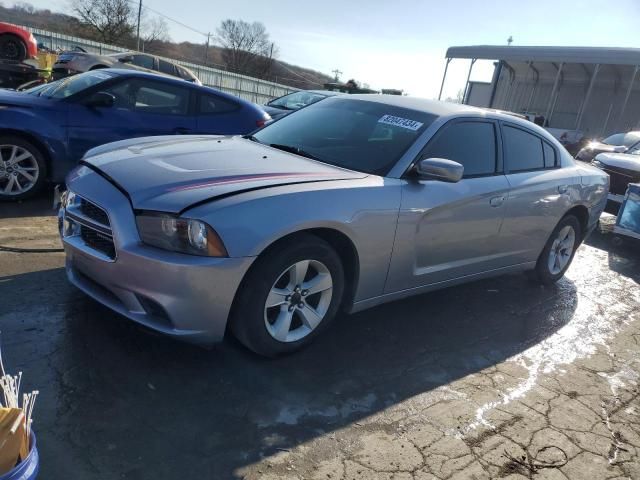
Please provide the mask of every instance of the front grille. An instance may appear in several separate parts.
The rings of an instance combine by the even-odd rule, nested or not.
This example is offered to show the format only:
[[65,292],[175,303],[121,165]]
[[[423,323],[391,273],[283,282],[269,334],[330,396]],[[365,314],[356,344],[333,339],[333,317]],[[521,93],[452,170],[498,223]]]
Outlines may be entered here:
[[81,224],[80,229],[80,236],[87,246],[102,253],[112,259],[115,259],[115,246],[112,237],[106,234],[100,232],[90,227]]
[[629,183],[633,183],[634,178],[632,176],[624,174],[623,173],[604,168],[604,171],[609,174],[610,178],[610,193],[621,195],[625,194]]
[[81,197],[80,204],[80,212],[87,217],[105,226],[109,227],[110,225],[109,219],[107,213],[103,209]]
[[78,243],[90,253],[99,253],[101,258],[115,260],[116,256],[116,250],[108,214],[105,210],[92,202],[76,194],[67,199],[63,219],[63,237],[69,241]]

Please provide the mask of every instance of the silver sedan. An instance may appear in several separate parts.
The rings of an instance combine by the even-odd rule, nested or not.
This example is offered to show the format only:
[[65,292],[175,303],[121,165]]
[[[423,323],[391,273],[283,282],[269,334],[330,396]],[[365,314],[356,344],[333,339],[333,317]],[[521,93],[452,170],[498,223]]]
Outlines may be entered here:
[[544,285],[562,278],[582,240],[595,226],[607,200],[608,176],[590,165],[577,164],[551,135],[532,123],[501,113],[407,97],[354,95],[330,98],[291,114],[248,137],[154,137],[117,142],[91,150],[67,179],[68,191],[59,214],[69,280],[93,298],[134,321],[175,337],[205,345],[220,341],[228,330],[253,351],[270,356],[287,353],[306,345],[329,325],[340,308],[352,313],[387,302],[460,283],[516,271],[530,271]]

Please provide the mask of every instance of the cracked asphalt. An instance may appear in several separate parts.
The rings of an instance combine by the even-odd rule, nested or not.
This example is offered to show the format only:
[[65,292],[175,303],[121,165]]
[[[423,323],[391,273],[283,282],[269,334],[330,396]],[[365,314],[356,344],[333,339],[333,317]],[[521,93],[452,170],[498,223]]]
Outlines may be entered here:
[[[147,332],[84,296],[65,282],[62,253],[0,253],[0,324],[4,362],[10,371],[24,371],[24,388],[41,390],[33,417],[41,459],[41,478],[50,479],[361,479],[390,480],[463,479],[640,479],[640,398],[640,245],[626,242],[619,246],[611,231],[613,217],[603,217],[602,225],[580,249],[566,278],[551,288],[531,284],[524,275],[505,276],[427,294],[337,319],[333,327],[307,350],[285,358],[269,361],[247,352],[232,339],[209,351],[186,345]],[[59,246],[48,198],[24,204],[0,204],[0,245],[43,248]]]

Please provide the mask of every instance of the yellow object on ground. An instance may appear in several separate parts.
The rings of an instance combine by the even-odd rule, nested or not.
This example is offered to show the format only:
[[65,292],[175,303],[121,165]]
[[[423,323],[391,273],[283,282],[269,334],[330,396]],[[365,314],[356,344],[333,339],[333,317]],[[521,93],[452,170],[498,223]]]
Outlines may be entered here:
[[24,412],[19,408],[0,408],[0,475],[5,474],[15,467],[19,460],[27,457],[29,450],[28,440],[26,437]]

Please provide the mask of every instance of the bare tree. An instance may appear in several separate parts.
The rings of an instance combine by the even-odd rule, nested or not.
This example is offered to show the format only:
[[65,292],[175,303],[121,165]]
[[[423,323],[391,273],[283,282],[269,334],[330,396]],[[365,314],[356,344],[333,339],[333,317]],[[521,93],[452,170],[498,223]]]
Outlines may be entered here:
[[250,23],[240,20],[226,19],[217,30],[217,38],[223,49],[222,56],[227,68],[235,72],[256,76],[264,77],[268,74],[273,64],[273,60],[277,54],[277,50],[263,24],[259,22]]
[[149,19],[145,18],[143,19],[141,27],[142,32],[141,37],[145,49],[153,48],[158,43],[167,42],[171,41],[169,34],[169,28],[167,23],[162,17],[156,16]]
[[100,39],[105,43],[121,43],[132,36],[137,19],[134,10],[131,5],[127,0],[72,0],[72,9],[78,16],[83,24],[87,25],[90,29],[95,31]]

